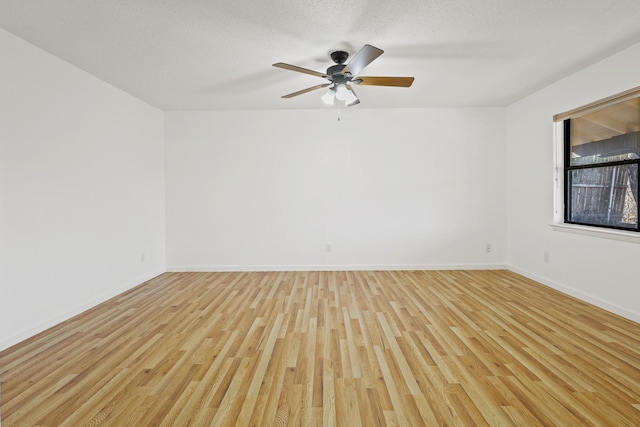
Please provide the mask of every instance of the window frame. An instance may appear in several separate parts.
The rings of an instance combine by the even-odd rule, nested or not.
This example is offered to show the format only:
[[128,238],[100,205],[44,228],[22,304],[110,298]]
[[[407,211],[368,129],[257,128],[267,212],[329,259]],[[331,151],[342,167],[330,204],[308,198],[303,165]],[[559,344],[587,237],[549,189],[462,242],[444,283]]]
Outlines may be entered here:
[[[603,224],[594,224],[570,220],[571,204],[572,199],[570,174],[575,170],[592,169],[634,164],[637,165],[638,182],[640,182],[640,159],[629,159],[581,165],[571,165],[571,119],[579,117],[626,101],[640,97],[640,86],[586,105],[554,116],[554,124],[556,128],[553,136],[556,141],[555,176],[555,189],[554,226],[566,225],[589,229],[608,229],[612,232],[621,232],[636,236],[640,233],[640,217],[635,228]],[[637,205],[637,215],[640,215],[640,202],[637,195],[636,201]]]

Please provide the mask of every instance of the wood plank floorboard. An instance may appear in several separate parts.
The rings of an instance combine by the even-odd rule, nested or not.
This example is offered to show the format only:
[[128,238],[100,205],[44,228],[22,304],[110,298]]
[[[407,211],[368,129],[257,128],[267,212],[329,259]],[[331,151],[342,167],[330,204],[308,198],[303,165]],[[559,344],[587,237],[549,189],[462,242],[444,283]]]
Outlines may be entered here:
[[0,353],[0,414],[3,426],[532,426],[640,426],[640,325],[507,271],[338,271],[310,272],[166,273]]

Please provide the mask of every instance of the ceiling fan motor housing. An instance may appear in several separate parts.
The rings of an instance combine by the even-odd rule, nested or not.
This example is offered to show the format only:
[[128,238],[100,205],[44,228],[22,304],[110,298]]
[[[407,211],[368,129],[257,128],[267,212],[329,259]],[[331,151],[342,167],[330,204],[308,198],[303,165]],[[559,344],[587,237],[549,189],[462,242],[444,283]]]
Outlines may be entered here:
[[327,69],[327,75],[330,76],[342,75],[342,70],[347,66],[343,64],[338,64],[333,66],[332,66]]
[[331,58],[337,65],[330,66],[327,70],[327,75],[332,77],[332,81],[336,83],[341,83],[335,80],[341,80],[340,77],[344,77],[342,73],[343,69],[347,66],[343,63],[348,59],[349,55],[346,51],[335,51],[330,54]]

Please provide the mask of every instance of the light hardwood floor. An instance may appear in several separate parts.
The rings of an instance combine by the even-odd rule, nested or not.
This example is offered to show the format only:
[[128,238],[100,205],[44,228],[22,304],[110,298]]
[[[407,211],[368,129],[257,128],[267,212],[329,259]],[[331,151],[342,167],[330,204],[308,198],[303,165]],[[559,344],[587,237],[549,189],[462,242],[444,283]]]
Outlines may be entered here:
[[240,273],[166,273],[37,336],[0,353],[2,426],[113,426],[338,425],[342,426],[537,425],[640,425],[640,325],[554,291],[509,271],[419,271],[411,272],[262,272]]

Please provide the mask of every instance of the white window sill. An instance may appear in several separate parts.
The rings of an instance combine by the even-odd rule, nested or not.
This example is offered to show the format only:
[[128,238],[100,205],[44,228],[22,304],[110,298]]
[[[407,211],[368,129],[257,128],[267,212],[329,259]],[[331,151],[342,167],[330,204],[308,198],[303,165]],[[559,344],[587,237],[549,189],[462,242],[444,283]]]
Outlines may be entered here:
[[596,237],[635,243],[640,243],[640,232],[631,232],[620,230],[595,227],[581,226],[579,225],[560,223],[549,224],[555,231],[566,232]]

